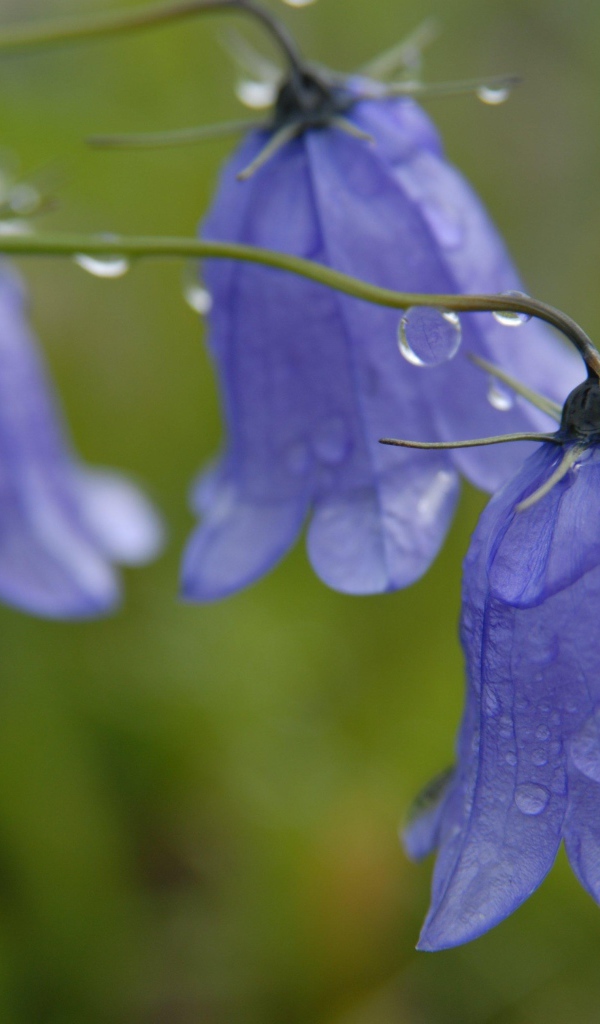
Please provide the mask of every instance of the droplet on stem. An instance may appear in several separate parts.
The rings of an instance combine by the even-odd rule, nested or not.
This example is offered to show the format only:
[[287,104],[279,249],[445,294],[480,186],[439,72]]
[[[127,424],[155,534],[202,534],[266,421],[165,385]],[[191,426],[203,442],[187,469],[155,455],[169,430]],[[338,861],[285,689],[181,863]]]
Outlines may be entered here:
[[410,307],[401,318],[398,337],[399,350],[404,358],[413,365],[424,367],[434,367],[446,362],[455,356],[461,344],[462,334],[460,320],[456,313],[425,307]]
[[514,405],[514,393],[509,389],[501,384],[493,378],[491,378],[487,394],[487,398],[491,406],[495,409],[502,412],[509,411]]
[[238,99],[249,109],[260,110],[269,108],[275,103],[276,97],[276,87],[273,82],[244,79],[238,82],[235,87],[235,92]]
[[[526,323],[531,319],[531,315],[527,313],[507,310],[495,310],[492,314],[498,323],[504,326],[514,327],[518,327]],[[520,299],[526,299],[530,297],[526,293],[519,291],[507,291],[502,293],[502,297]]]
[[183,294],[186,302],[191,309],[202,316],[207,315],[210,311],[212,307],[212,297],[209,291],[205,288],[200,275],[199,265],[197,261],[190,261],[184,266],[183,283]]
[[476,93],[477,98],[482,102],[488,105],[499,105],[503,103],[509,98],[511,90],[509,86],[489,86],[483,85],[477,88]]
[[[74,258],[75,263],[93,276],[105,279],[116,279],[125,275],[131,267],[128,257],[114,253],[110,253],[105,255],[99,255],[77,254]],[[118,237],[110,235],[103,235],[101,240],[118,242]]]

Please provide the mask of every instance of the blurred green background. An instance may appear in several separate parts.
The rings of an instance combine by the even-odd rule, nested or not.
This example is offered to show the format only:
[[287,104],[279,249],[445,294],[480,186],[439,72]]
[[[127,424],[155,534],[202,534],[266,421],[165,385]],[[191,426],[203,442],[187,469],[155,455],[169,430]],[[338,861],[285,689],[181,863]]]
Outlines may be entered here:
[[[413,949],[428,902],[430,865],[409,865],[397,844],[396,829],[419,786],[449,763],[462,702],[463,668],[457,633],[460,564],[483,497],[466,491],[449,543],[425,580],[404,593],[369,599],[345,598],[326,589],[311,573],[301,544],[267,580],[214,607],[185,606],[176,598],[180,553],[193,521],[185,503],[190,478],[218,447],[221,432],[215,386],[197,318],[183,302],[180,263],[142,263],[117,282],[95,280],[66,260],[21,260],[31,287],[33,318],[62,394],[76,442],[87,460],[126,468],[146,483],[170,523],[170,549],[153,568],[128,573],[126,605],[113,619],[85,625],[44,623],[0,609],[0,1015],[1,1024],[459,1024],[597,1023],[600,1011],[600,911],[576,884],[562,856],[541,890],[510,919],[476,943],[441,954],[416,954]],[[599,338],[598,282],[600,223],[600,6],[588,0],[323,0],[298,12],[271,0],[312,55],[341,69],[352,69],[433,14],[442,18],[444,33],[426,57],[427,78],[437,80],[519,71],[525,81],[504,107],[485,107],[471,97],[428,101],[452,158],[476,186],[504,232],[532,293],[563,307]],[[210,198],[227,143],[155,153],[93,153],[82,142],[93,132],[172,128],[240,116],[232,89],[236,76],[218,42],[224,20],[213,17],[118,40],[0,60],[1,144],[19,153],[25,174],[48,168],[60,179],[60,211],[45,218],[40,227],[191,235]],[[2,21],[106,9],[107,0],[1,0]]]

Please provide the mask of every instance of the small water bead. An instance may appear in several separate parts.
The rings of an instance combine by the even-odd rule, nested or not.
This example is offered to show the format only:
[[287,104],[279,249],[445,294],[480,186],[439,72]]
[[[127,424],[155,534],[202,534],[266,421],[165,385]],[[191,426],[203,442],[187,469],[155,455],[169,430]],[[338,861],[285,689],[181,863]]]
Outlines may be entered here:
[[490,383],[487,394],[488,401],[493,408],[502,412],[509,411],[514,405],[514,393],[508,388],[503,386],[493,379]]
[[522,813],[529,816],[534,816],[540,814],[546,807],[548,803],[550,795],[547,789],[533,783],[528,783],[518,786],[515,792],[515,804]]
[[537,748],[532,751],[531,756],[531,760],[533,764],[539,767],[546,765],[548,761],[548,751],[544,748]]
[[212,297],[209,291],[202,285],[200,281],[189,279],[184,282],[183,294],[186,302],[191,309],[202,316],[207,315],[211,310],[213,303]]
[[434,367],[442,364],[453,358],[460,348],[462,333],[459,317],[454,312],[441,312],[435,309],[426,307],[410,307],[401,318],[398,337],[399,350],[404,358],[413,365],[421,367]]
[[510,751],[505,754],[505,763],[512,767],[517,766],[518,760],[517,754],[514,751]]
[[587,719],[579,733],[572,740],[570,750],[572,760],[576,767],[587,777],[596,782],[600,782],[600,710],[597,709],[595,713]]
[[[109,253],[105,255],[97,255],[79,254],[74,257],[75,263],[93,276],[105,279],[117,279],[125,275],[130,268],[130,263],[127,257],[114,253]],[[100,236],[102,241],[118,243],[118,237],[108,234]]]
[[[531,319],[531,315],[527,313],[507,310],[495,310],[492,314],[496,321],[503,326],[512,327],[518,327],[526,323]],[[520,299],[529,299],[528,294],[518,291],[507,291],[502,293],[502,297]]]
[[476,89],[476,97],[482,102],[488,105],[499,105],[503,103],[509,98],[511,91],[509,87],[505,86],[495,86],[483,85]]
[[273,82],[250,80],[252,79],[243,79],[236,84],[235,89],[236,96],[248,109],[261,110],[269,108],[275,104],[277,88]]
[[91,275],[99,278],[108,279],[116,279],[125,275],[129,269],[129,262],[125,257],[115,256],[98,257],[80,254],[74,257],[75,263]]
[[550,730],[548,726],[544,725],[540,725],[537,729],[535,735],[537,739],[543,741],[548,739],[550,735]]

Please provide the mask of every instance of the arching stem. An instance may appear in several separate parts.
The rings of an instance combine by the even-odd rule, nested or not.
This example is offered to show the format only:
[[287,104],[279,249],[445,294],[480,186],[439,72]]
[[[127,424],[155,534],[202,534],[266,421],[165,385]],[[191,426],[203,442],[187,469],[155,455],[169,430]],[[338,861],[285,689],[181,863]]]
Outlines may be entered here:
[[295,73],[300,74],[305,66],[295,42],[283,24],[256,0],[180,0],[174,3],[158,3],[128,11],[116,11],[77,17],[60,18],[29,24],[19,24],[0,31],[0,53],[19,51],[104,37],[156,27],[201,14],[216,12],[229,12],[247,14],[262,24],[284,54],[289,65]]
[[0,253],[24,256],[72,256],[82,253],[99,256],[119,254],[133,258],[211,258],[232,259],[255,263],[293,273],[359,299],[378,305],[404,310],[414,306],[428,307],[460,313],[506,311],[532,316],[547,322],[565,335],[581,354],[590,374],[600,378],[600,354],[586,333],[573,319],[554,307],[530,297],[504,294],[468,295],[397,292],[374,285],[315,262],[291,255],[242,244],[172,237],[132,236],[113,235],[109,240],[100,236],[66,234],[0,236]]

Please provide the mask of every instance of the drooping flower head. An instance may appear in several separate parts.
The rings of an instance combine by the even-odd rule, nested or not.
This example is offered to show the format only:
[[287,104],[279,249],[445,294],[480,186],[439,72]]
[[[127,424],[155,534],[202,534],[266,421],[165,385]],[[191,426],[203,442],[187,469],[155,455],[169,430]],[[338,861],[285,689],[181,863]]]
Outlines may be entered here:
[[116,472],[88,468],[81,463],[69,445],[36,341],[28,324],[23,287],[14,270],[5,263],[0,264],[0,600],[33,614],[55,618],[85,618],[107,613],[117,605],[121,596],[118,576],[111,563],[140,564],[155,556],[162,543],[162,527],[154,510],[133,484]]
[[519,472],[488,505],[473,536],[464,567],[461,637],[467,664],[467,699],[458,745],[457,769],[434,788],[434,799],[423,804],[404,834],[407,851],[417,860],[439,847],[433,881],[431,905],[418,948],[435,951],[474,939],[509,915],[536,889],[552,865],[562,839],[576,876],[600,904],[600,655],[597,626],[600,614],[600,532],[597,513],[600,502],[600,385],[596,371],[568,397],[558,433],[529,457]]
[[[520,402],[488,400],[486,377],[468,358],[472,353],[488,359],[534,387],[562,400],[578,378],[571,355],[536,321],[508,331],[488,314],[463,316],[458,326],[436,312],[413,316],[412,332],[420,350],[409,363],[397,353],[398,315],[276,270],[224,261],[207,261],[205,278],[213,300],[208,329],[211,350],[218,369],[228,434],[223,455],[197,486],[193,503],[202,520],[190,543],[184,562],[183,585],[187,598],[205,600],[222,597],[257,579],[282,557],[308,522],[307,549],[315,571],[330,586],[349,593],[368,594],[405,586],[420,577],[437,553],[455,509],[460,471],[481,488],[494,491],[516,467],[523,451],[439,453],[427,460],[411,452],[393,453],[376,444],[381,435],[431,436],[440,439],[539,426],[539,415]],[[503,243],[471,188],[445,158],[435,127],[411,97],[390,98],[384,87],[364,78],[344,79],[307,66],[302,75],[292,73],[280,88],[271,127],[250,134],[224,170],[217,197],[201,232],[205,238],[243,242],[310,258],[380,286],[403,291],[449,293],[504,292],[522,287]],[[462,344],[452,361],[443,360],[458,348],[456,334],[462,331]]]

